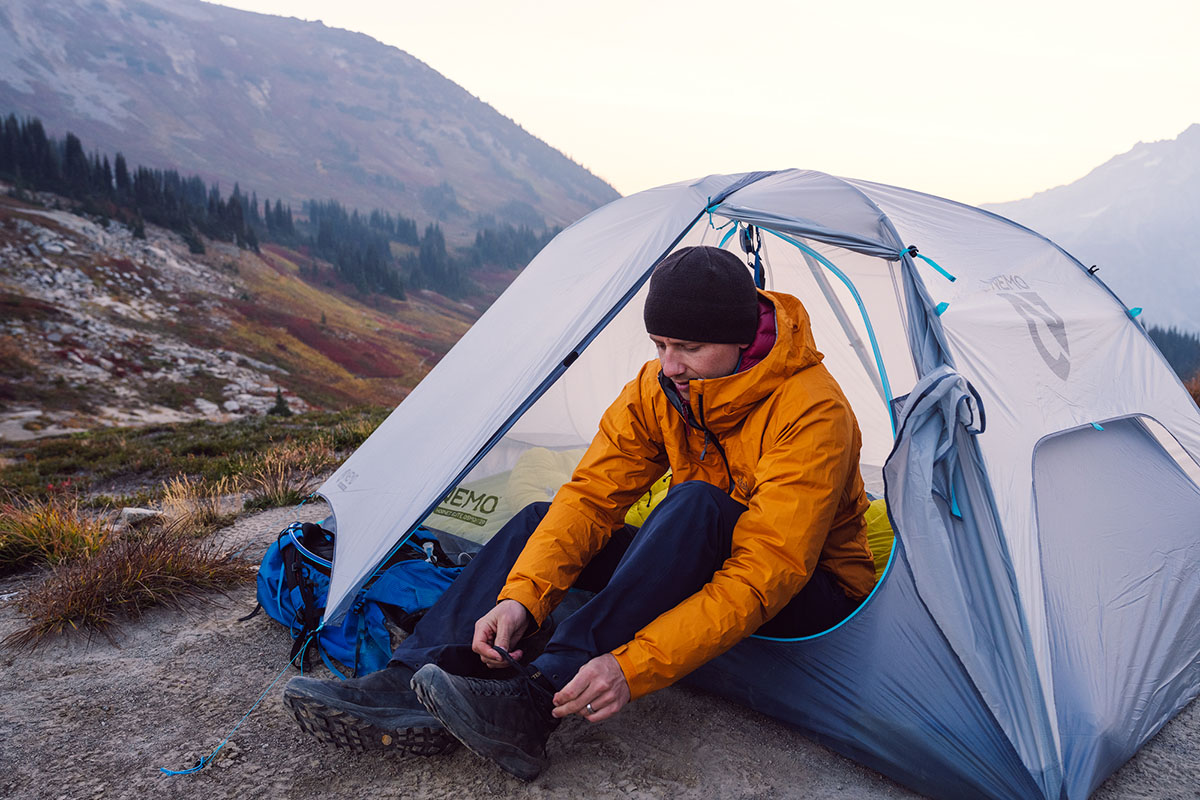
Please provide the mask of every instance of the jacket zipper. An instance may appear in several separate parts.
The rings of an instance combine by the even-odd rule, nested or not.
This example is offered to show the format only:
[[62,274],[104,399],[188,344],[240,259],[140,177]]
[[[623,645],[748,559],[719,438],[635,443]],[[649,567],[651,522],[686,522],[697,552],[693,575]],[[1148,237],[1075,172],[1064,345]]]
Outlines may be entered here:
[[705,425],[703,417],[703,395],[698,395],[698,420],[693,419],[674,386],[660,369],[658,377],[660,385],[667,397],[669,402],[683,418],[688,426],[701,431],[705,434],[704,444],[700,456],[702,462],[705,458],[710,441],[716,447],[725,467],[728,479],[727,494],[732,496],[734,488],[734,483],[730,466],[724,449],[715,435]]
[[705,434],[705,442],[701,457],[702,462],[711,436],[711,441],[717,449],[725,467],[728,479],[727,494],[733,496],[734,486],[734,482],[729,462],[724,449],[716,436],[707,427],[704,420],[703,405],[703,393],[697,397],[697,407],[699,427]]

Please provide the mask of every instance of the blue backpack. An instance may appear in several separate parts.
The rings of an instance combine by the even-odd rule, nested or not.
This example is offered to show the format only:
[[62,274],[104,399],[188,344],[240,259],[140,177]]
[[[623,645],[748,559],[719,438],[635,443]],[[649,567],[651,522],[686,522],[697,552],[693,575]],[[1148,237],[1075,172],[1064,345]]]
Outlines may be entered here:
[[358,676],[382,669],[390,659],[392,649],[386,619],[408,631],[463,570],[448,557],[437,539],[418,531],[384,563],[360,590],[339,627],[319,627],[328,594],[335,534],[316,524],[296,522],[284,529],[265,553],[257,575],[257,608],[243,620],[255,616],[260,609],[289,629],[294,639],[289,659],[303,671],[309,668],[308,652],[315,647],[325,664],[340,677],[346,677],[330,660],[338,661]]

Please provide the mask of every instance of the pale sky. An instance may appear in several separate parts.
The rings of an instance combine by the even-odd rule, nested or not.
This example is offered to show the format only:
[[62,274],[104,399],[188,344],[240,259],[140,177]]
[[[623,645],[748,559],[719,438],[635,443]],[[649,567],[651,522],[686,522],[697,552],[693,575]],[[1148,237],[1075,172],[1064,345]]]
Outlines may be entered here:
[[222,5],[311,20],[363,33],[410,53],[625,193],[708,174],[797,167],[894,184],[975,204],[1017,199],[1076,179],[1139,142],[1173,138],[1200,117],[1200,0],[1005,0],[890,0],[823,2],[756,0],[669,2],[613,0],[597,3],[472,0],[222,0]]

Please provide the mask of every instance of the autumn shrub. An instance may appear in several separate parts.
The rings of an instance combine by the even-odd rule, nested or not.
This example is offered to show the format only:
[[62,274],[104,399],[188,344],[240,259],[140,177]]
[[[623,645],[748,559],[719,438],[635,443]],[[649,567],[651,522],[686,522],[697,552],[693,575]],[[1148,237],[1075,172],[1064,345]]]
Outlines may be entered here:
[[121,621],[136,619],[153,606],[182,607],[189,603],[210,601],[211,590],[224,590],[251,580],[256,570],[253,565],[198,539],[180,525],[165,525],[135,537],[110,536],[94,554],[62,564],[18,602],[18,610],[28,617],[30,624],[5,638],[4,645],[20,648],[34,648],[51,636],[77,631],[93,635],[99,633],[112,640],[114,628]]
[[28,359],[28,354],[15,338],[0,338],[0,377],[22,377],[34,373],[36,369],[35,365]]
[[232,515],[223,513],[225,498],[237,491],[236,481],[228,476],[224,476],[214,481],[195,479],[187,475],[178,475],[164,483],[162,501],[163,514],[168,523],[190,528],[194,533],[200,534],[209,532],[221,524],[229,521]]
[[73,495],[53,494],[46,499],[35,499],[13,496],[0,504],[0,574],[5,574],[37,564],[55,565],[93,553],[111,537],[112,529],[111,524],[81,511],[77,500]]
[[1200,372],[1192,378],[1184,384],[1197,404],[1200,404]]
[[320,437],[307,443],[288,441],[271,448],[257,460],[247,461],[241,472],[242,485],[248,495],[244,503],[246,509],[263,509],[297,504],[316,489],[319,476],[336,465],[336,456],[327,439]]

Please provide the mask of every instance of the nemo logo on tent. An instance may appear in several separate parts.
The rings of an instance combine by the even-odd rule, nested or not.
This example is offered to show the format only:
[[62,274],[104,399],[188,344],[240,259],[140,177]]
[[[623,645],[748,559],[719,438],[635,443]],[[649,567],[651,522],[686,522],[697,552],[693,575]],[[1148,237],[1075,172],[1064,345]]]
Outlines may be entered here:
[[[998,296],[1005,298],[1026,322],[1030,335],[1037,350],[1051,371],[1061,379],[1066,380],[1070,370],[1069,346],[1065,325],[1061,317],[1055,313],[1037,293],[1031,292],[999,292]],[[1049,338],[1043,332],[1048,332]]]
[[450,491],[444,498],[441,505],[457,508],[467,508],[483,514],[490,514],[495,512],[500,500],[498,496],[482,493],[478,494],[470,489],[458,488]]

